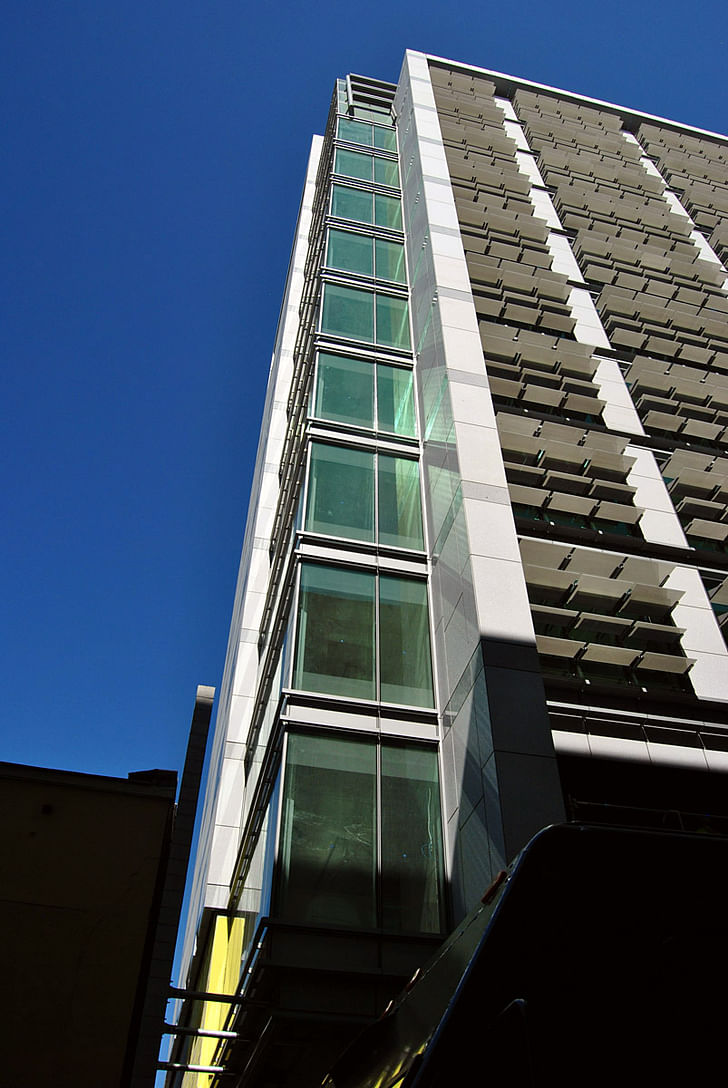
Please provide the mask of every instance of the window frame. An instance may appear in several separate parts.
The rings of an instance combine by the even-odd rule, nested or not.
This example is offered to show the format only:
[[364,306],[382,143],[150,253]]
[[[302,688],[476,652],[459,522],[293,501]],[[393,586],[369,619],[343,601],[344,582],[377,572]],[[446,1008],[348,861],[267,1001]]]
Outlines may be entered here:
[[[288,675],[283,677],[284,684],[289,690],[325,698],[375,706],[396,707],[418,712],[435,710],[436,704],[436,676],[433,650],[432,611],[430,605],[429,581],[425,571],[419,576],[410,570],[402,571],[395,568],[381,568],[375,565],[341,562],[341,553],[332,553],[331,557],[325,559],[308,555],[299,555],[295,577],[294,591],[292,595],[289,622],[292,640],[287,666]],[[360,694],[331,691],[298,685],[298,674],[303,672],[303,663],[298,661],[304,643],[301,638],[302,616],[302,580],[304,566],[363,574],[371,577],[373,585],[373,642],[374,698],[368,698]],[[427,652],[429,691],[429,701],[420,703],[386,700],[381,698],[382,683],[381,674],[381,599],[380,584],[383,577],[423,586],[427,639]],[[328,674],[318,673],[322,677]]]
[[[316,355],[309,408],[309,419],[322,422],[332,427],[391,436],[398,442],[412,443],[417,442],[419,431],[416,407],[414,369],[411,360],[374,358],[366,357],[342,350],[331,350],[325,347],[318,347]],[[372,424],[339,419],[318,412],[319,386],[321,380],[321,359],[326,356],[371,367],[372,372]],[[404,372],[409,376],[409,409],[412,421],[412,428],[410,432],[391,430],[382,425],[380,407],[380,367],[384,379],[386,370]]]
[[[331,186],[329,205],[329,213],[330,217],[343,223],[356,223],[383,231],[392,232],[399,236],[403,234],[402,204],[401,196],[377,191],[373,188],[365,188],[341,181],[334,181]],[[363,194],[371,198],[371,217],[367,219],[361,219],[343,215],[333,209],[337,189],[350,191],[357,194]],[[377,198],[395,202],[398,207],[399,226],[393,226],[388,223],[378,222],[376,204]],[[362,180],[363,185],[368,184]]]
[[[344,114],[338,114],[337,118],[335,139],[346,143],[397,154],[397,131],[395,125],[388,125]],[[369,143],[347,137],[341,134],[341,121],[350,123],[352,122],[369,128],[371,138]],[[383,147],[376,143],[376,130],[392,133],[394,148]]]
[[[444,794],[440,744],[402,737],[377,735],[339,728],[323,730],[303,723],[285,727],[282,746],[275,807],[270,809],[276,820],[274,840],[273,870],[268,899],[271,917],[306,923],[306,921],[282,912],[282,896],[288,892],[283,883],[290,872],[290,851],[286,858],[284,839],[293,830],[286,826],[288,818],[286,807],[291,772],[296,765],[289,758],[292,736],[334,743],[339,740],[357,742],[364,748],[374,748],[374,833],[373,844],[374,860],[373,873],[374,877],[373,900],[374,929],[388,933],[416,933],[436,936],[446,933],[449,917],[447,894]],[[404,751],[424,753],[431,758],[437,795],[435,802],[438,823],[437,832],[432,841],[437,888],[436,901],[437,929],[406,929],[402,926],[385,926],[384,882],[390,877],[384,871],[384,826],[391,822],[395,812],[384,813],[383,794],[385,751]],[[324,925],[334,928],[372,928],[325,920]]]
[[[422,479],[419,455],[412,449],[404,451],[375,444],[354,444],[316,435],[309,441],[306,456],[304,483],[302,491],[303,526],[301,531],[312,536],[339,541],[345,544],[355,543],[381,550],[392,550],[422,555],[425,551]],[[309,528],[310,513],[309,506],[314,458],[314,447],[326,446],[339,450],[350,450],[369,455],[372,460],[372,478],[373,484],[372,507],[373,518],[371,541],[365,537],[337,535],[322,529]],[[382,542],[380,538],[381,502],[380,468],[381,458],[396,459],[416,465],[418,511],[419,515],[420,545]]]
[[[395,285],[406,288],[408,282],[407,275],[406,250],[403,242],[399,239],[381,237],[364,230],[331,225],[326,232],[326,243],[324,249],[324,268],[333,273],[354,276],[376,284]],[[370,254],[371,272],[349,268],[343,265],[331,263],[331,248],[336,236],[348,235],[357,239],[367,239],[370,243]],[[401,254],[401,279],[380,275],[378,249],[379,245],[396,247]]]
[[[323,280],[318,319],[317,332],[322,336],[331,337],[355,344],[370,345],[379,349],[401,352],[412,358],[412,341],[411,318],[408,294],[378,289],[375,283],[355,284],[328,277]],[[324,327],[325,312],[328,287],[371,297],[372,336],[371,340],[334,329]],[[407,343],[401,345],[377,339],[380,322],[378,315],[378,305],[380,300],[402,303],[406,312],[406,325]]]
[[[397,153],[375,153],[380,150],[373,148],[359,149],[367,145],[349,145],[339,146],[335,145],[331,172],[332,181],[341,178],[363,182],[401,193],[401,177]],[[352,173],[345,173],[339,170],[338,165],[340,161],[339,152],[346,154],[353,154],[369,158],[371,162],[371,170],[368,177]],[[391,181],[377,177],[376,161],[396,168],[396,181]]]

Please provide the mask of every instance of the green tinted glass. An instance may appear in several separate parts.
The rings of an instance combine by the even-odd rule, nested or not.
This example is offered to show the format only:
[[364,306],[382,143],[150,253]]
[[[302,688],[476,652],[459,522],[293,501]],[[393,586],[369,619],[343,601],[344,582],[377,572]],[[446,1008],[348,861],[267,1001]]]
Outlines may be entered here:
[[378,540],[380,544],[419,549],[423,548],[423,538],[418,463],[412,460],[380,453],[378,460]]
[[372,146],[372,125],[361,121],[345,118],[339,118],[338,123],[338,137],[343,140],[368,146]]
[[374,454],[365,451],[317,443],[313,443],[311,449],[306,526],[309,530],[334,536],[367,541],[374,541]]
[[376,295],[376,337],[377,343],[386,346],[404,349],[409,349],[410,343],[407,300],[384,295]]
[[323,353],[319,357],[315,405],[316,416],[348,424],[372,427],[374,420],[374,365],[364,361]]
[[415,420],[411,371],[379,364],[377,370],[377,389],[378,425],[380,429],[408,436],[415,436]]
[[[365,223],[372,223],[372,207],[373,199],[371,193],[345,186],[334,184],[332,198],[332,215],[337,217]],[[390,200],[394,198],[383,198]]]
[[375,699],[374,644],[374,575],[335,567],[304,564],[301,569],[301,582],[294,682],[294,686],[300,689],[368,699]]
[[397,161],[380,158],[374,158],[374,179],[376,183],[397,187],[399,184],[399,177]]
[[376,277],[402,283],[406,282],[404,255],[404,247],[401,243],[380,239],[375,239],[375,257]]
[[374,146],[384,150],[396,152],[397,148],[395,130],[393,129],[374,126],[373,132]]
[[322,315],[322,332],[373,343],[374,335],[374,297],[372,293],[334,284],[325,284]]
[[368,181],[372,181],[372,156],[361,152],[337,149],[335,157],[335,173]]
[[444,884],[439,778],[436,751],[408,746],[381,745],[381,881],[382,925],[387,931],[438,932],[441,928],[441,907]]
[[433,703],[431,661],[426,587],[423,582],[381,574],[379,591],[380,611],[380,696],[383,701],[430,707]]
[[350,232],[332,229],[329,234],[327,257],[327,263],[329,267],[353,272],[362,275],[372,276],[373,272],[373,246],[371,237]]
[[375,194],[374,199],[374,221],[377,226],[385,227],[391,229],[398,230],[402,230],[402,224],[401,203],[398,198],[381,194]]
[[283,796],[276,909],[277,916],[305,923],[371,928],[376,924],[376,747],[366,741],[337,737],[289,734]]

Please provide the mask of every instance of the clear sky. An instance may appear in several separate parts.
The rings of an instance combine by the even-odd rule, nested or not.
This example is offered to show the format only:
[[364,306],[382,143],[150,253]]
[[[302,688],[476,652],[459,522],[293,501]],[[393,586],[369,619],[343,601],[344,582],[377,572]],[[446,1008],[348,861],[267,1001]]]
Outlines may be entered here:
[[3,439],[2,474],[2,759],[117,775],[152,766],[180,769],[197,683],[219,687],[266,377],[311,133],[322,130],[335,77],[353,72],[395,81],[407,46],[521,76],[722,132],[727,131],[726,82],[728,4],[724,0],[604,2],[419,3],[313,4],[171,0],[25,0],[5,7],[0,55],[4,275],[0,299]]

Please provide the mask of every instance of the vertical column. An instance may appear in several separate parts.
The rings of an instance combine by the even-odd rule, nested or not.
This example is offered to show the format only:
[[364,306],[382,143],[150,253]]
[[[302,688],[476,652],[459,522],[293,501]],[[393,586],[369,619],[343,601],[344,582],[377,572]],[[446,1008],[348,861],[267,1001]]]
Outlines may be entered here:
[[293,368],[293,353],[297,332],[315,184],[322,140],[315,136],[309,158],[304,191],[272,360],[251,494],[213,740],[183,951],[180,977],[184,979],[193,955],[195,935],[203,906],[226,908],[244,813],[244,748],[254,701],[258,664],[257,643],[269,568],[269,550],[278,484],[277,472],[286,428],[286,405]]
[[470,907],[489,879],[539,828],[562,817],[561,797],[520,556],[460,230],[427,62],[421,54],[407,53],[396,100],[404,175],[403,195],[412,280],[413,316],[419,386],[425,426],[424,460],[433,567],[433,600],[440,701],[444,716],[443,756],[451,872],[457,910]]

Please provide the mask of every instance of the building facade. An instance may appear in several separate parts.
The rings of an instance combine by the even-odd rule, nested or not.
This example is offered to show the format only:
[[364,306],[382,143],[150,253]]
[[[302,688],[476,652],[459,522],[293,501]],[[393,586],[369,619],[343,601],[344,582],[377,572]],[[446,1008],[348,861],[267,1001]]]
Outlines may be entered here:
[[726,538],[728,534],[728,187],[728,143],[723,137],[510,77],[408,51],[397,85],[351,76],[337,82],[324,137],[314,138],[274,351],[217,720],[182,967],[196,993],[237,994],[235,1002],[188,1000],[180,1022],[211,1033],[176,1049],[176,1083],[211,1084],[222,1067],[237,1084],[316,1084],[341,1045],[385,1003],[539,828],[565,819],[719,832],[728,827],[728,652],[720,623],[728,610]]

